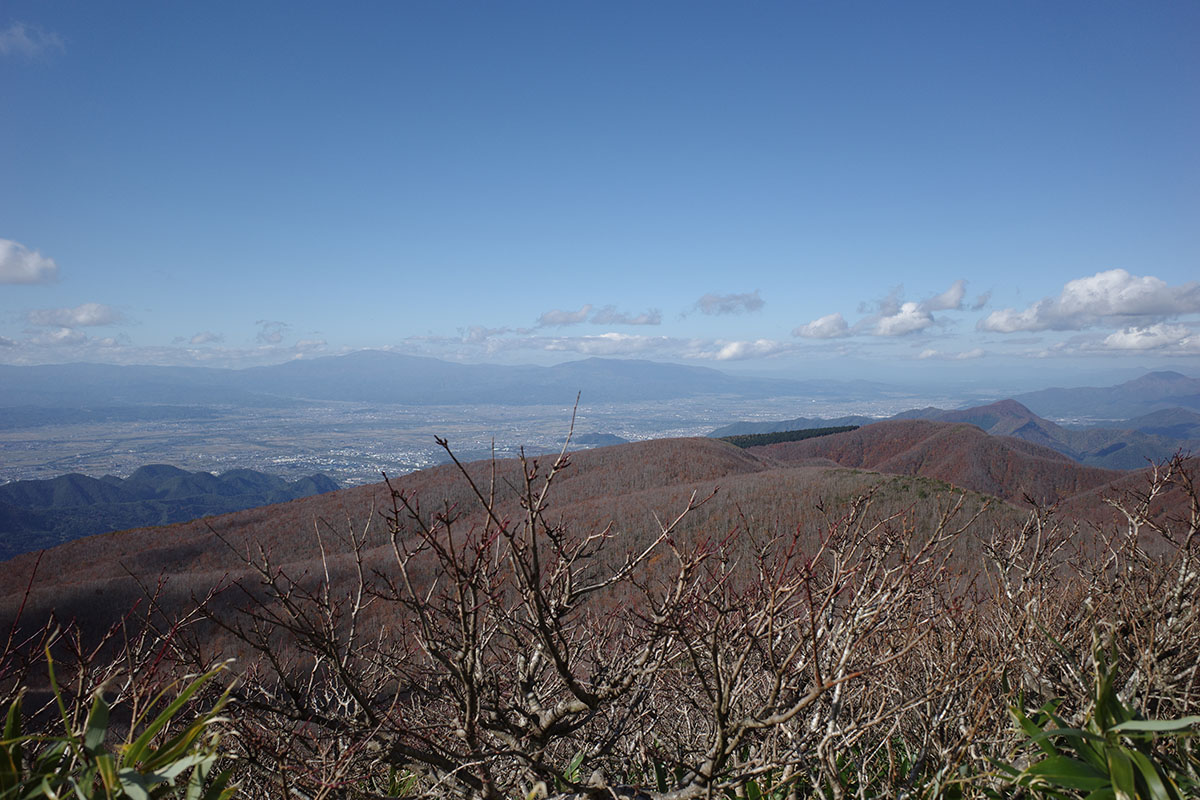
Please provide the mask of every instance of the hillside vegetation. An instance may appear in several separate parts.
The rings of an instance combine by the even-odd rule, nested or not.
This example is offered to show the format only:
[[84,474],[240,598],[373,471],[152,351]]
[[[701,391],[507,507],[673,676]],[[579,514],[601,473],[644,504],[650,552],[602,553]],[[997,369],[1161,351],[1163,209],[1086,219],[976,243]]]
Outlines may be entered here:
[[[1179,799],[1200,786],[1200,764],[1183,738],[1109,730],[1136,715],[1171,721],[1144,730],[1186,730],[1200,709],[1199,654],[1200,506],[1195,461],[1181,459],[1136,475],[1089,468],[1025,441],[989,436],[972,425],[911,420],[885,423],[807,440],[743,449],[710,438],[642,442],[541,459],[452,464],[394,480],[186,524],[91,537],[11,560],[0,574],[0,630],[11,631],[0,665],[0,701],[23,688],[32,703],[52,700],[37,654],[50,644],[67,702],[84,707],[105,691],[117,718],[181,675],[202,674],[227,657],[238,680],[215,723],[220,686],[196,692],[188,708],[220,737],[221,763],[246,797],[434,798],[633,797],[673,800],[708,797],[1075,797],[1043,793],[1075,740],[1064,734],[1029,741],[1040,725],[1096,730],[1114,753],[1138,753],[1138,775]],[[1082,761],[1092,790],[1125,785],[1126,773]],[[1066,514],[1081,497],[1094,508],[1085,525]]]
[[741,448],[746,448],[786,442],[799,441],[839,433],[844,433],[857,429],[857,425],[846,425],[764,433],[726,436],[721,439]]

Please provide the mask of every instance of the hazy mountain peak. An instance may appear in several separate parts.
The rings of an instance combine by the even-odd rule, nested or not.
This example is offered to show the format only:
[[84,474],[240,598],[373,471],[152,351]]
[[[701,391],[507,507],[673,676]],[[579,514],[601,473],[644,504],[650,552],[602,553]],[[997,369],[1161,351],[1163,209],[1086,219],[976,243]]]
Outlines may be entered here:
[[189,475],[187,471],[171,465],[163,464],[151,464],[140,467],[131,474],[126,480],[132,482],[156,482]]
[[987,405],[978,407],[973,410],[978,412],[989,411],[1000,414],[1023,417],[1032,417],[1036,416],[1030,409],[1018,401],[1011,398],[1007,398]]

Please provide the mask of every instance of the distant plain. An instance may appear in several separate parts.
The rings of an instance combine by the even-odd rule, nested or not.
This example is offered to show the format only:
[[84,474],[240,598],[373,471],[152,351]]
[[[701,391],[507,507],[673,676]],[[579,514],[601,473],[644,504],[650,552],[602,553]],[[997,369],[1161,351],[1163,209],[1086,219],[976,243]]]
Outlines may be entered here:
[[[425,406],[344,402],[270,409],[231,406],[198,408],[195,419],[63,423],[0,430],[0,481],[48,478],[67,473],[127,475],[146,462],[168,463],[190,470],[222,471],[235,468],[255,469],[292,479],[322,471],[344,486],[378,481],[382,472],[401,474],[445,462],[446,456],[433,437],[447,438],[458,456],[468,461],[489,456],[494,441],[497,456],[514,456],[521,447],[532,453],[556,449],[570,429],[571,405],[499,405],[477,404]],[[706,435],[715,428],[736,420],[771,420],[804,415],[833,417],[850,414],[884,417],[914,407],[958,404],[956,397],[903,395],[878,398],[850,396],[839,399],[804,400],[794,397],[747,398],[719,395],[648,402],[591,403],[581,397],[576,420],[576,433],[609,433],[631,441],[656,438]]]

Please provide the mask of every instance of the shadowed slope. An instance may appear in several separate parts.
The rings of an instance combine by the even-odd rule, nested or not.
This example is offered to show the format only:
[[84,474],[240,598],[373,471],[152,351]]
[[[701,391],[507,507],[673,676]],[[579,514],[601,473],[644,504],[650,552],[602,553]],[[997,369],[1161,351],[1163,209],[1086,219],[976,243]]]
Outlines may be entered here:
[[[93,631],[105,628],[163,578],[168,578],[159,600],[166,609],[187,609],[216,585],[244,578],[257,585],[245,562],[269,554],[273,568],[294,576],[323,574],[321,546],[329,556],[330,573],[348,575],[353,565],[346,536],[352,531],[370,542],[363,555],[367,570],[387,570],[393,555],[382,511],[391,508],[391,497],[385,484],[375,484],[188,523],[95,536],[68,543],[45,553],[28,599],[24,596],[38,554],[27,554],[8,562],[0,573],[0,626],[25,602],[25,624],[35,624],[53,610]],[[915,529],[933,523],[941,508],[955,503],[960,493],[934,481],[834,468],[784,466],[713,439],[676,439],[634,443],[576,453],[554,484],[547,519],[579,531],[598,532],[608,527],[620,539],[619,552],[641,550],[658,534],[658,520],[670,520],[686,507],[691,497],[711,497],[674,532],[683,539],[735,537],[747,553],[778,531],[802,530],[815,541],[828,524],[821,509],[838,509],[849,499],[872,491],[879,514],[906,514]],[[418,499],[423,510],[446,509],[458,518],[459,531],[482,522],[471,487],[452,464],[393,479],[393,486]],[[469,463],[466,469],[482,492],[490,493],[494,474],[498,516],[514,521],[525,514],[517,499],[523,476],[518,461]],[[1021,511],[998,503],[990,514],[1011,524],[1022,516]],[[983,508],[988,499],[974,494],[967,499],[967,509]],[[220,602],[238,602],[236,591]],[[553,459],[542,459],[541,470]]]
[[[374,484],[164,527],[134,529],[76,540],[54,548],[55,580],[59,585],[105,579],[127,571],[144,576],[192,574],[234,568],[240,563],[231,548],[242,553],[264,547],[288,561],[301,561],[319,556],[319,546],[313,533],[315,521],[322,520],[338,528],[382,527],[379,512],[392,506],[385,484]],[[654,440],[573,453],[573,466],[556,481],[557,504],[564,507],[591,498],[613,500],[640,491],[720,479],[732,475],[761,471],[766,466],[761,458],[726,443],[707,439]],[[473,492],[453,464],[394,478],[393,486],[418,497],[426,504],[436,503],[457,509],[474,508]],[[28,553],[8,561],[0,574],[0,596],[23,590],[36,553]],[[494,462],[499,497],[510,497],[523,480],[519,462],[510,459]],[[488,492],[494,463],[482,461],[468,465],[469,472],[482,491]],[[509,514],[521,513],[515,502],[504,507]]]
[[290,482],[275,476],[249,470],[234,470],[218,476],[203,471],[189,472],[166,464],[145,465],[124,479],[109,475],[98,479],[75,473],[47,480],[17,481],[0,486],[0,559],[53,546],[77,538],[134,527],[167,524],[206,516],[233,512],[338,489],[336,482],[321,474]]

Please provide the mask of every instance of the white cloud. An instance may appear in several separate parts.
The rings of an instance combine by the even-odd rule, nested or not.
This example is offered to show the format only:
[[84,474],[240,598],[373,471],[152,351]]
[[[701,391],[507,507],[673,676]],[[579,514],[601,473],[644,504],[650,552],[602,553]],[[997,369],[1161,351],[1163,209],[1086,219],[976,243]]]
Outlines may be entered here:
[[945,310],[961,310],[963,306],[963,301],[965,294],[966,282],[963,278],[954,282],[949,289],[923,302],[920,307],[927,312]]
[[751,293],[720,295],[712,294],[706,294],[696,302],[695,308],[707,315],[737,314],[754,312],[762,309],[765,304],[760,295],[760,291],[756,289]]
[[[660,310],[652,309],[637,315],[619,311],[613,304],[604,306],[592,313],[594,307],[591,303],[583,305],[578,311],[569,311],[554,309],[547,311],[540,315],[536,322],[536,327],[560,327],[579,324],[586,322],[599,325],[660,325],[663,318]],[[512,329],[505,328],[493,330],[508,333]],[[519,329],[511,332],[526,332]]]
[[469,343],[481,343],[498,336],[503,336],[512,333],[513,329],[506,327],[499,327],[493,328],[477,325],[473,325],[464,330],[460,329],[461,341]]
[[971,306],[971,311],[977,311],[981,310],[990,302],[992,291],[988,290],[977,297]]
[[720,361],[731,360],[739,360],[774,355],[792,349],[787,343],[766,339],[760,339],[752,341],[716,341],[714,349],[702,350],[695,353],[694,357],[711,359]]
[[874,335],[887,337],[904,335],[922,330],[934,324],[934,320],[930,313],[913,302],[904,302],[894,314],[881,317],[875,325]]
[[669,337],[661,336],[654,337],[611,332],[592,336],[568,337],[546,339],[541,337],[537,339],[545,350],[554,351],[571,351],[591,355],[619,355],[641,353],[660,350],[671,345],[677,341]]
[[19,243],[8,239],[0,239],[0,283],[11,284],[37,284],[53,282],[57,277],[58,268],[54,260],[41,255],[39,251],[31,251]]
[[1140,351],[1165,349],[1200,352],[1200,336],[1183,325],[1170,325],[1161,323],[1142,328],[1132,327],[1111,334],[1104,339],[1103,347],[1107,349]]
[[293,345],[232,348],[216,345],[202,347],[182,346],[134,346],[126,336],[90,337],[81,330],[69,328],[43,329],[0,350],[0,363],[23,364],[67,363],[84,361],[95,363],[155,365],[208,365],[234,368],[274,364],[289,360],[327,352],[325,343],[320,340],[304,340]]
[[13,340],[0,336],[0,347],[16,347],[17,343]]
[[794,329],[791,334],[798,337],[828,339],[862,335],[871,335],[881,337],[896,337],[918,332],[941,323],[933,316],[932,311],[963,310],[967,281],[960,278],[944,291],[920,303],[903,301],[903,288],[898,286],[892,289],[887,296],[872,304],[863,302],[859,306],[859,312],[869,314],[851,327],[840,312],[827,315]]
[[1113,269],[1068,282],[1058,297],[1042,299],[1021,311],[1011,308],[995,311],[977,324],[979,330],[1003,333],[1049,330],[1079,330],[1103,323],[1127,324],[1136,320],[1146,323],[1183,314],[1200,313],[1200,283],[1191,282],[1174,287],[1154,276],[1135,276],[1122,269]]
[[31,324],[39,326],[56,326],[64,328],[72,328],[118,324],[125,321],[124,315],[112,306],[96,303],[85,303],[73,308],[38,309],[28,312],[28,319]]
[[296,353],[297,357],[306,354],[320,351],[324,349],[327,343],[324,339],[312,339],[310,340],[299,340],[292,346],[292,350]]
[[586,304],[575,312],[556,309],[545,312],[539,316],[536,324],[540,327],[554,326],[558,327],[582,323],[586,321],[593,308],[592,304]]
[[975,348],[967,351],[952,353],[944,352],[933,349],[924,349],[916,358],[923,360],[935,359],[940,360],[969,360],[981,358],[985,355],[985,351],[981,348]]
[[985,318],[977,323],[977,330],[1003,333],[1044,330],[1052,326],[1047,322],[1042,322],[1041,317],[1046,313],[1045,308],[1051,301],[1043,300],[1021,312],[1011,308],[994,311]]
[[65,51],[65,43],[58,34],[43,31],[39,28],[19,22],[14,22],[6,28],[0,29],[0,56],[18,56],[30,59],[49,54]]
[[189,340],[189,344],[193,345],[197,345],[222,342],[225,338],[221,335],[210,331],[203,331],[192,336]]
[[35,344],[52,346],[77,345],[90,341],[88,336],[82,332],[72,328],[62,327],[36,335],[32,340]]
[[809,338],[829,339],[842,337],[850,335],[849,327],[840,312],[835,312],[796,328],[792,332],[793,336]]
[[609,305],[597,311],[589,321],[594,324],[606,325],[610,324],[631,325],[660,325],[662,320],[662,313],[657,309],[652,309],[635,316],[624,312],[618,312],[615,306]]
[[287,323],[278,321],[259,320],[254,323],[260,327],[255,339],[262,344],[270,345],[281,344],[286,333],[290,327]]

